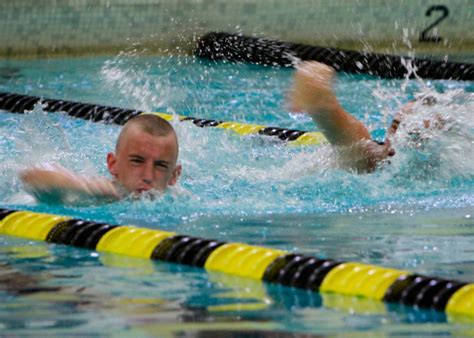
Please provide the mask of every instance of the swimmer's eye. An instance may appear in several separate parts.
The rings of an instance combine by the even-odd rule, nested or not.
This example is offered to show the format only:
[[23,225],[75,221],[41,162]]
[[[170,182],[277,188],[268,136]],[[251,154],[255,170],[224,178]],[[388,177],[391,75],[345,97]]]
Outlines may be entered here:
[[[154,168],[158,170],[168,170],[170,166],[168,162],[166,161],[158,160],[153,162]],[[134,166],[138,166],[143,164],[147,161],[144,158],[136,156],[132,156],[134,157],[130,157],[129,160],[132,164]]]
[[145,161],[138,159],[131,159],[130,162],[132,162],[134,164],[141,164]]
[[155,168],[160,169],[168,169],[169,167],[168,163],[163,161],[158,161],[154,162],[154,164]]

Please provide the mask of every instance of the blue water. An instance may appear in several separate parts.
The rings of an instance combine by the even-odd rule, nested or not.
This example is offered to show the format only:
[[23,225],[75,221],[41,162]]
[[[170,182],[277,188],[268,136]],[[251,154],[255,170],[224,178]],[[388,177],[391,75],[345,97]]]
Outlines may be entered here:
[[[335,168],[333,151],[330,146],[292,147],[262,136],[243,137],[218,129],[200,129],[189,123],[173,122],[179,134],[183,174],[178,187],[158,200],[123,201],[109,205],[77,208],[37,204],[25,193],[16,177],[18,170],[41,162],[54,162],[86,175],[106,175],[105,156],[114,146],[120,127],[73,119],[59,114],[46,114],[38,107],[28,115],[0,113],[0,207],[27,209],[119,224],[132,224],[203,237],[244,242],[340,260],[349,260],[405,269],[425,274],[474,282],[474,262],[472,258],[474,199],[474,159],[473,86],[472,82],[404,80],[386,80],[341,74],[335,88],[345,108],[369,125],[374,138],[383,139],[385,127],[399,108],[417,95],[428,93],[437,97],[439,104],[432,108],[416,106],[416,115],[402,127],[394,144],[397,154],[384,169],[368,175],[359,175]],[[199,269],[101,254],[85,250],[1,237],[0,251],[2,266],[0,296],[5,305],[0,309],[0,327],[12,334],[29,332],[95,334],[106,329],[115,334],[126,333],[147,336],[157,332],[218,332],[225,330],[311,332],[324,335],[339,332],[383,335],[402,334],[449,335],[464,330],[463,325],[441,314],[336,296],[329,297],[222,275],[208,274]],[[223,120],[243,122],[306,130],[316,130],[308,116],[289,113],[285,106],[286,91],[291,83],[292,71],[237,64],[212,64],[187,57],[157,58],[122,55],[114,58],[90,58],[61,60],[5,61],[0,64],[0,90],[41,96]],[[407,134],[438,113],[448,122],[442,130],[423,130],[423,136],[429,140],[417,148]],[[32,286],[47,288],[34,292],[18,292]],[[14,287],[6,282],[11,279],[26,281]]]

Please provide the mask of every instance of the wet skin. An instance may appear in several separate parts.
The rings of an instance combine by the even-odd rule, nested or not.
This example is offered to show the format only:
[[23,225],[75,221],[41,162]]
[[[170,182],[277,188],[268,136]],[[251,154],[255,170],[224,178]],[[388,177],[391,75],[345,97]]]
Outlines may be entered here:
[[175,185],[181,171],[181,166],[176,164],[178,153],[178,148],[176,136],[171,133],[165,136],[155,136],[142,131],[136,127],[132,127],[126,133],[117,148],[115,154],[110,152],[107,156],[107,162],[108,168],[112,176],[130,193],[135,193],[139,194],[152,189],[163,191],[169,186]]

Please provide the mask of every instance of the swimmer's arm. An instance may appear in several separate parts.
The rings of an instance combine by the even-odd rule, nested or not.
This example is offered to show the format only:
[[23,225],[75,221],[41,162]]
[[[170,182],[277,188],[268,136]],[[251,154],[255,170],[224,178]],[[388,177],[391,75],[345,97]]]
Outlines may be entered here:
[[293,109],[301,110],[309,114],[331,144],[338,145],[349,146],[363,140],[371,140],[370,134],[365,125],[343,109],[334,93],[332,88],[335,75],[333,68],[317,62],[304,62],[297,66],[292,91],[290,92]]
[[367,171],[372,171],[379,162],[389,156],[391,150],[389,140],[382,146],[372,141],[370,134],[365,125],[347,112],[340,104],[333,91],[332,86],[335,75],[333,69],[323,64],[315,62],[304,62],[298,66],[294,79],[293,87],[290,93],[291,102],[293,110],[301,110],[309,114],[331,144],[337,146],[342,146],[339,155],[341,164],[350,169],[362,172]]
[[88,178],[74,174],[61,167],[47,168],[36,167],[25,170],[20,173],[20,177],[27,191],[33,195],[39,202],[54,204],[77,205],[90,205],[96,203],[104,203],[116,201],[120,199],[117,189],[110,180],[103,178]]

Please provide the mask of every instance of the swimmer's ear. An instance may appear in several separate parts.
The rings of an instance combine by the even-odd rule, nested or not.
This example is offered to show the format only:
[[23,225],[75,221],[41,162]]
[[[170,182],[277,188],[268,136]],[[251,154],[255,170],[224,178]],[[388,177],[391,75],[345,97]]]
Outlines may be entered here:
[[107,166],[110,173],[115,179],[117,175],[116,162],[116,157],[114,153],[108,153],[107,156]]
[[174,186],[177,182],[178,179],[181,174],[182,168],[182,166],[178,164],[174,169],[171,177],[168,183],[169,186]]

